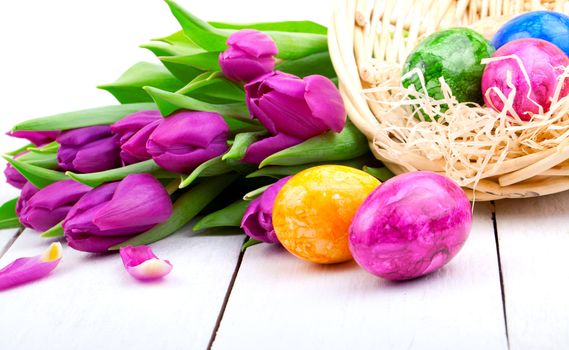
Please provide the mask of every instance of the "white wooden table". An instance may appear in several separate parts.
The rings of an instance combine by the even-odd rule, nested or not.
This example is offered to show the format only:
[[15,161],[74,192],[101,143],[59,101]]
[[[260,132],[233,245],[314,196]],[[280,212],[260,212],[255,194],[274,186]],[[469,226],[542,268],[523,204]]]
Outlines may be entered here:
[[[49,277],[26,286],[0,293],[0,349],[184,349],[509,349],[567,349],[569,345],[569,192],[542,198],[476,204],[474,227],[465,247],[447,267],[425,278],[403,283],[392,283],[373,277],[351,263],[320,267],[298,260],[277,246],[257,245],[240,254],[242,236],[196,236],[188,228],[153,246],[157,254],[173,262],[174,270],[162,283],[138,284],[124,270],[118,255],[92,256],[65,248],[62,263]],[[0,2],[0,26],[4,54],[0,56],[0,94],[3,98],[0,120],[2,131],[21,119],[68,110],[113,103],[113,99],[91,87],[111,81],[133,62],[153,57],[136,47],[138,43],[177,30],[162,2],[133,0],[85,2],[62,0],[47,2]],[[289,6],[266,1],[225,1],[221,4],[185,0],[188,8],[206,19],[248,21],[310,18],[325,23],[330,11],[329,1],[288,1]],[[38,254],[51,242],[30,231],[0,230],[0,267],[18,257]],[[0,202],[15,197],[18,193],[7,185],[0,185]],[[0,151],[7,151],[20,145],[1,135]]]

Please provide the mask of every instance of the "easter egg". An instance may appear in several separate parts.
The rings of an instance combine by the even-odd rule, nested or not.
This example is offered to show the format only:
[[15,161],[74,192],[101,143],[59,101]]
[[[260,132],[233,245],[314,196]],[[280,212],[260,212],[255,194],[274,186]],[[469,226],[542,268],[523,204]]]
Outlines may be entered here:
[[569,56],[569,16],[564,14],[552,11],[536,11],[523,14],[512,19],[502,26],[495,35],[492,42],[496,49],[514,40],[525,38],[533,38],[545,40],[559,47],[565,54]]
[[[513,90],[508,83],[508,74],[511,74],[511,82],[516,91],[512,106],[516,114],[524,121],[529,121],[534,113],[539,113],[541,108],[544,113],[550,109],[551,99],[554,95],[558,84],[558,77],[569,64],[569,58],[557,47],[549,42],[538,39],[528,38],[512,41],[498,49],[492,57],[505,57],[505,59],[489,62],[485,69],[482,80],[482,88],[486,104],[500,113],[504,108],[504,102],[496,90],[500,90],[506,99]],[[566,78],[559,97],[566,96],[569,92],[569,79]],[[508,56],[516,57],[520,60],[513,58],[506,58]]]
[[279,192],[274,204],[272,217],[274,229],[280,243],[291,253],[300,258],[311,262],[325,264],[347,261],[352,259],[348,244],[348,228],[357,209],[365,199],[380,183],[376,178],[362,171],[349,167],[334,165],[324,165],[305,170],[293,176],[283,187]]
[[350,228],[349,241],[351,251],[356,262],[366,270],[374,275],[393,280],[403,280],[415,278],[435,271],[451,260],[459,251],[468,237],[471,228],[472,218],[469,200],[462,189],[449,178],[430,172],[414,172],[397,176],[387,181],[373,191],[357,211]]
[[[424,39],[409,55],[404,65],[403,75],[415,69],[420,70],[424,77],[426,90],[429,96],[438,100],[444,98],[439,79],[442,76],[451,89],[453,94],[459,102],[482,102],[482,95],[480,89],[480,83],[484,67],[481,63],[482,59],[490,57],[495,51],[491,44],[480,34],[470,29],[464,28],[455,28],[437,32]],[[407,88],[413,85],[417,91],[423,91],[422,85],[419,78],[415,73],[403,80],[403,86]]]

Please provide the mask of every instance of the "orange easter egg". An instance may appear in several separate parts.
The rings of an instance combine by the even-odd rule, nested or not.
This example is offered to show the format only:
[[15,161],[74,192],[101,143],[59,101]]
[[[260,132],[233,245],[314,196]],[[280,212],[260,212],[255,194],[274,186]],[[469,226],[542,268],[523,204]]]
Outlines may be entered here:
[[305,170],[292,177],[279,192],[274,204],[272,219],[276,235],[283,246],[290,252],[301,259],[322,264],[338,263],[352,259],[348,243],[348,229],[358,208],[366,198],[380,183],[376,178],[362,171],[349,167],[334,165],[324,165]]

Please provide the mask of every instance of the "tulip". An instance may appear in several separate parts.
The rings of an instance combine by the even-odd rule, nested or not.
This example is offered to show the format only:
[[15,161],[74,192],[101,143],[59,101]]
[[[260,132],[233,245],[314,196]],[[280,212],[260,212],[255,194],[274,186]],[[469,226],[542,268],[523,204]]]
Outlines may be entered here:
[[57,158],[59,165],[63,170],[84,173],[89,173],[107,170],[119,167],[121,165],[120,158],[120,148],[118,142],[118,136],[112,134],[111,126],[92,126],[63,132],[58,136],[57,140],[61,145],[57,154]]
[[16,170],[11,164],[7,164],[7,165],[4,171],[4,174],[6,178],[7,183],[11,185],[16,188],[21,189],[25,186],[26,183],[28,183],[27,179]]
[[32,184],[33,183],[27,182],[23,187],[19,198],[16,204],[16,212],[18,215],[22,212],[23,208],[27,206],[28,201],[40,190]]
[[279,180],[264,191],[262,195],[252,201],[249,205],[245,213],[241,222],[241,227],[249,237],[268,243],[279,243],[278,239],[275,232],[272,221],[272,216],[273,206],[278,193],[280,190],[291,177],[289,176]]
[[169,195],[159,181],[149,174],[131,174],[119,182],[105,184],[85,194],[71,209],[63,223],[64,234],[69,246],[78,250],[96,253],[106,252],[110,247],[123,242],[138,234],[148,230],[157,224],[165,221],[171,216],[173,209]]
[[227,139],[229,128],[227,124],[219,114],[210,112],[181,111],[165,119],[154,131],[150,136],[147,143],[147,150],[157,164],[165,170],[181,173],[189,173],[202,163],[226,152],[228,148]]
[[20,199],[21,203],[17,208],[17,213],[22,224],[27,227],[42,232],[47,230],[54,226],[63,220],[73,205],[85,194],[91,190],[91,187],[71,180],[62,180],[49,185],[42,189],[35,191],[30,197],[28,193],[26,196],[22,195]]
[[19,258],[0,270],[0,291],[4,290],[45,277],[53,270],[57,267],[62,257],[62,247],[60,243],[56,242],[51,244],[47,250],[43,254],[31,257],[27,257]]
[[111,129],[114,134],[119,135],[119,143],[121,148],[120,155],[122,161],[126,164],[131,164],[147,160],[152,158],[146,149],[147,140],[150,135],[163,119],[159,111],[155,110],[148,110],[134,113],[111,125]]
[[149,281],[161,278],[170,273],[173,267],[171,263],[167,260],[162,260],[157,257],[149,246],[144,245],[142,246],[129,246],[120,248],[119,252],[125,268],[130,275],[141,281]]
[[255,147],[251,145],[243,161],[255,163],[271,154],[294,145],[330,130],[338,133],[344,128],[346,120],[346,113],[341,96],[335,86],[328,78],[318,75],[311,75],[302,79],[292,75],[276,71],[259,78],[245,86],[247,105],[252,118],[257,118],[274,137],[259,141],[264,143]]
[[10,137],[22,138],[26,139],[38,147],[55,141],[57,137],[60,133],[60,131],[26,131],[22,130],[20,131],[16,131],[7,133]]
[[270,36],[256,30],[245,29],[236,32],[230,35],[227,41],[228,48],[219,55],[219,64],[224,75],[231,80],[248,82],[274,70],[275,64],[275,56],[278,52],[277,46],[273,41]]

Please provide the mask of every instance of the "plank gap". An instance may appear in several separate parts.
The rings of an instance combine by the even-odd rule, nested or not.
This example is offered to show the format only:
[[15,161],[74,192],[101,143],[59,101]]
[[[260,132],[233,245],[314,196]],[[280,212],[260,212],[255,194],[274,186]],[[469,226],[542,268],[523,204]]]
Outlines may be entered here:
[[[234,270],[227,290],[221,307],[213,330],[211,336],[207,349],[207,350],[211,350],[216,338],[222,320],[233,288],[240,268],[243,260],[244,255],[246,250],[241,250]],[[250,238],[244,237],[243,244]]]
[[492,214],[492,219],[494,231],[496,251],[497,255],[499,276],[501,292],[503,314],[507,345],[508,349],[510,349],[510,344],[508,326],[506,303],[505,288],[502,268],[502,264],[500,252],[500,248],[498,232],[496,216],[496,206],[494,201],[491,202]]
[[0,252],[0,258],[2,258],[6,252],[10,249],[16,240],[26,228],[22,227],[18,229],[18,230],[14,235],[5,245]]

